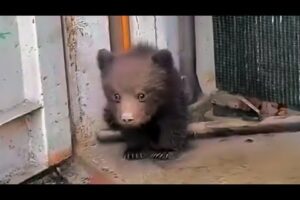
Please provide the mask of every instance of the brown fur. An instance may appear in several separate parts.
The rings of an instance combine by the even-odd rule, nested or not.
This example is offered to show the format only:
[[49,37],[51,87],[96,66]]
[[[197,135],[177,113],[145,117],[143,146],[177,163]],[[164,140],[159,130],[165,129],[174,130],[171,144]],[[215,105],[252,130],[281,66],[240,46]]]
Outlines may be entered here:
[[[124,154],[125,158],[130,159],[145,158],[150,149],[152,152],[151,157],[158,159],[169,159],[172,153],[180,151],[186,142],[186,135],[187,107],[184,95],[182,83],[179,75],[173,65],[173,59],[171,53],[167,50],[158,50],[148,45],[140,44],[127,53],[117,56],[103,49],[98,51],[98,64],[101,71],[102,83],[104,92],[107,99],[107,106],[105,107],[104,118],[112,128],[121,130],[127,142],[127,149]],[[124,120],[125,114],[130,116],[130,122]],[[144,98],[140,98],[141,93]]]

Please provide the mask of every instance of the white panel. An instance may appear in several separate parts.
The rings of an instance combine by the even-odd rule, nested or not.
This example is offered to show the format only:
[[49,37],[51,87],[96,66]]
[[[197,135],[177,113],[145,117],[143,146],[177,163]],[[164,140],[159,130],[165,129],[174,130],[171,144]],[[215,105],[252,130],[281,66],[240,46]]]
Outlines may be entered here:
[[157,46],[156,33],[156,17],[154,16],[130,16],[130,24],[131,40],[133,44],[135,44],[142,41],[143,42],[147,42],[153,45]]
[[43,139],[47,146],[48,159],[48,164],[52,165],[57,163],[71,155],[71,134],[69,116],[67,92],[65,68],[64,52],[62,34],[61,16],[40,16],[36,18],[37,35],[40,55],[39,58],[43,96],[43,100],[44,106],[42,110],[42,126],[46,135]]
[[[10,109],[5,112],[6,116],[19,116],[0,126],[0,158],[3,158],[0,163],[0,183],[18,183],[34,175],[52,165],[59,163],[71,155],[71,138],[65,70],[64,50],[63,46],[61,20],[60,16],[39,16],[37,17],[21,16],[17,18],[19,31],[18,35],[20,43],[19,45],[22,50],[22,54],[18,59],[22,64],[22,72],[21,80],[27,80],[20,85],[23,86],[23,93],[32,100],[38,100],[42,107],[36,109],[35,103],[28,101],[20,104],[16,104],[15,109]],[[10,25],[10,18],[2,19]],[[3,49],[11,45],[9,42],[4,44]],[[19,48],[11,53],[21,52]],[[0,122],[3,121],[3,115],[0,115]],[[12,82],[7,86],[14,86]],[[0,99],[0,106],[3,104]],[[0,65],[2,65],[2,60],[0,60]],[[16,92],[12,90],[12,93]]]
[[178,30],[178,16],[131,16],[130,21],[131,39],[133,44],[140,42],[147,42],[161,49],[164,48],[168,48],[172,53],[176,67],[179,68],[179,53]]
[[1,62],[0,73],[0,82],[1,80],[0,89],[1,93],[7,95],[2,95],[0,101],[0,110],[5,110],[10,108],[17,104],[22,102],[24,99],[23,85],[22,68],[20,56],[21,55],[19,47],[18,28],[17,24],[16,17],[8,16],[2,17],[0,19],[0,25],[1,29],[0,36],[0,58]]
[[[16,170],[16,166],[22,166],[26,163],[29,158],[29,151],[30,153],[28,142],[29,144],[29,139],[27,133],[27,129],[26,124],[24,118],[20,119],[14,121],[14,123],[8,123],[0,128],[0,154],[1,156],[0,180],[2,179],[1,174],[6,174],[11,173]],[[6,134],[9,132],[11,134]]]
[[179,70],[179,43],[178,22],[178,17],[176,16],[157,16],[156,19],[157,43],[157,47],[161,49],[164,48],[168,48],[172,53],[174,60],[175,65]]
[[20,16],[22,17],[17,17],[17,21],[19,33],[19,41],[21,54],[22,72],[22,76],[24,80],[24,92],[25,98],[33,102],[40,102],[41,87],[40,76],[38,54],[39,53],[38,49],[36,31],[36,24],[34,23],[35,17],[33,16]]
[[35,17],[22,17],[2,16],[0,19],[0,26],[2,30],[0,33],[0,58],[1,62],[0,69],[0,90],[3,95],[0,100],[0,125],[5,123],[35,109],[39,108],[41,105],[41,100],[40,95],[41,89],[39,81],[38,62],[38,51],[35,32],[35,26],[32,22]]
[[196,53],[196,58],[197,74],[200,86],[203,91],[203,93],[208,94],[217,90],[216,87],[215,73],[214,50],[213,29],[213,25],[212,16],[196,16],[195,19]]
[[[87,31],[88,35],[83,37],[78,37],[78,47],[77,55],[78,57],[77,64],[80,70],[78,74],[81,77],[78,79],[80,82],[80,88],[84,96],[82,96],[81,102],[83,106],[83,111],[87,113],[92,116],[92,118],[98,117],[100,113],[94,106],[97,105],[101,105],[103,101],[100,100],[105,98],[102,92],[94,92],[98,89],[102,91],[100,79],[100,73],[97,65],[96,58],[97,51],[102,48],[110,49],[109,35],[107,34],[108,30],[108,21],[103,17],[91,17],[87,16],[80,19],[88,23],[88,27],[84,30]],[[102,30],[98,29],[98,27],[102,27]]]

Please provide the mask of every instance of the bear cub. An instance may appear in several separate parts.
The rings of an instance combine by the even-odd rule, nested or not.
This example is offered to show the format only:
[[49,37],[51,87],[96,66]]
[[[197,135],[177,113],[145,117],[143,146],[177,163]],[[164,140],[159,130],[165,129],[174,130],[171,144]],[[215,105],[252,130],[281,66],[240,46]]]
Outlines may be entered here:
[[100,49],[97,56],[98,66],[101,72],[101,78],[103,89],[107,102],[104,111],[104,118],[111,129],[120,131],[124,138],[127,146],[123,156],[126,160],[132,160],[148,158],[163,160],[175,158],[178,153],[187,145],[187,134],[186,130],[187,122],[187,104],[182,81],[179,73],[174,66],[173,58],[171,52],[166,49],[160,50],[149,45],[141,43],[135,46],[127,52],[119,55],[115,55],[106,49]]

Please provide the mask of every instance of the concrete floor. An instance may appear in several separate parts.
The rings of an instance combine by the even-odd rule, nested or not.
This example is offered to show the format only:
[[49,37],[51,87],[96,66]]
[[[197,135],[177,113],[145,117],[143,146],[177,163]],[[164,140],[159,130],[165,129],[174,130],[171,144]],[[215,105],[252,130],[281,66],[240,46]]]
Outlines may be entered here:
[[196,183],[200,184],[227,183],[231,184],[258,183],[300,183],[300,132],[293,133],[261,134],[249,136],[235,136],[223,138],[204,139],[192,141],[193,148],[176,160],[172,161],[155,161],[150,160],[132,161],[127,161],[122,159],[123,143],[105,144],[98,143],[87,147],[79,151],[79,156],[86,164],[105,177],[115,183],[148,184],[166,183],[171,184],[188,184]]
[[24,184],[106,184],[113,183],[108,179],[100,173],[96,171],[92,170],[86,165],[78,160],[77,157],[73,157],[56,166],[54,166],[50,168],[23,182],[21,183]]

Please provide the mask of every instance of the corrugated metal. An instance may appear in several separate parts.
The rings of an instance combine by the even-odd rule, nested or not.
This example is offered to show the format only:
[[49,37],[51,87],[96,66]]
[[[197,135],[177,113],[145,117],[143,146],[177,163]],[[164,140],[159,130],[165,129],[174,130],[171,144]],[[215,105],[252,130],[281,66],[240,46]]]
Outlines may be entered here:
[[215,54],[216,76],[217,88],[235,93],[239,93],[244,95],[258,97],[265,100],[275,101],[279,103],[284,103],[294,107],[300,108],[300,92],[299,88],[300,84],[299,78],[300,72],[300,16],[213,16]]

